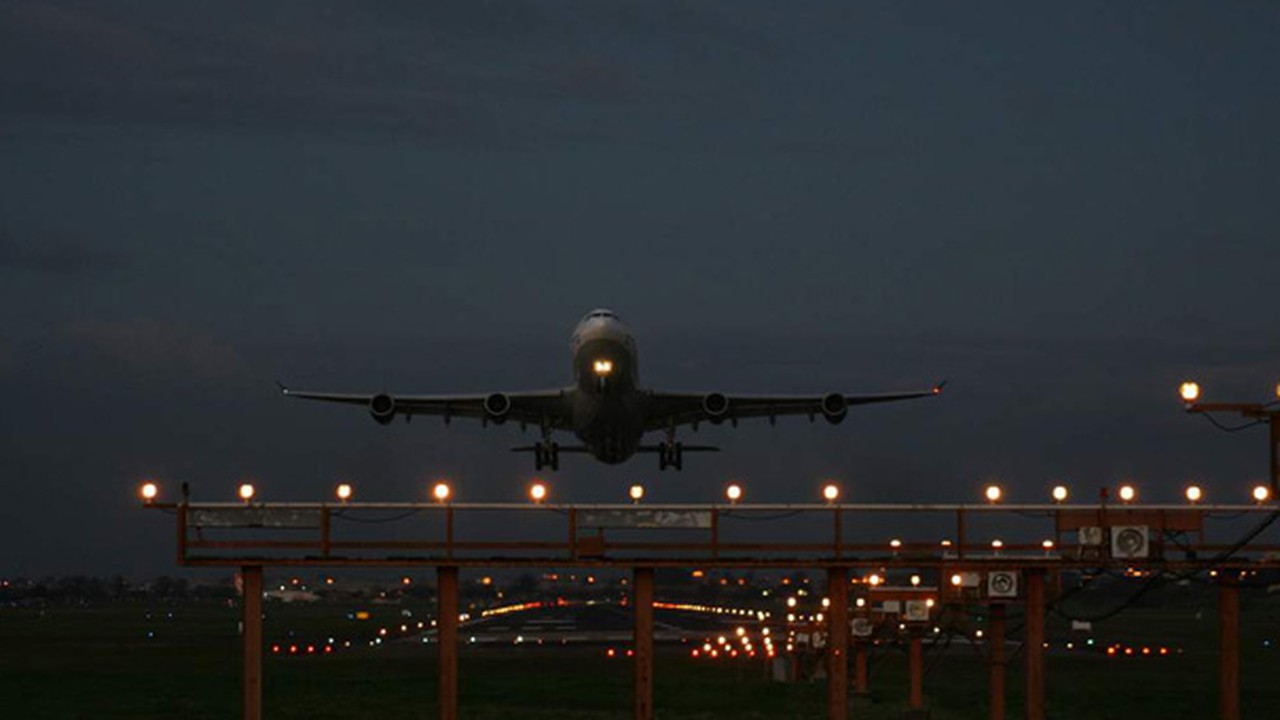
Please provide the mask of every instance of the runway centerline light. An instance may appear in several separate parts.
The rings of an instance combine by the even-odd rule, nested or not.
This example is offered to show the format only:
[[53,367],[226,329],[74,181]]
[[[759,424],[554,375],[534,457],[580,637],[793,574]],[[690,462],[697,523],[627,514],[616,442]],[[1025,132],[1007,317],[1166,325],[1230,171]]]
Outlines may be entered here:
[[834,483],[830,483],[825,485],[822,491],[822,494],[825,500],[829,503],[834,503],[839,498],[840,490],[838,486]]
[[986,486],[984,492],[984,496],[989,503],[998,503],[1002,499],[1003,491],[999,485],[993,484]]
[[1192,484],[1187,487],[1185,491],[1185,496],[1188,502],[1194,504],[1198,502],[1202,499],[1203,495],[1202,489],[1198,485]]
[[548,492],[547,486],[541,482],[534,482],[529,489],[529,495],[531,500],[535,503],[540,504],[546,499]]
[[1267,502],[1271,496],[1270,488],[1265,485],[1256,485],[1252,490],[1251,494],[1254,501],[1259,504]]
[[1064,485],[1055,485],[1051,492],[1053,500],[1057,503],[1065,502],[1069,496],[1069,489]]
[[730,503],[736,503],[743,497],[743,489],[738,483],[730,483],[725,490],[725,495]]
[[250,483],[242,483],[238,489],[238,494],[241,500],[247,503],[251,501],[255,495],[256,491],[254,485]]
[[142,484],[139,489],[139,494],[145,503],[152,503],[158,495],[159,489],[157,483],[148,481]]
[[1186,381],[1181,384],[1179,391],[1182,398],[1188,404],[1196,402],[1200,396],[1201,390],[1199,384],[1193,381]]
[[352,497],[353,491],[352,486],[347,483],[341,483],[336,487],[335,494],[340,501],[345,503]]
[[633,503],[638,503],[644,498],[645,490],[643,486],[639,484],[633,484],[629,489],[629,496]]
[[451,486],[447,483],[442,481],[436,483],[433,488],[432,493],[433,497],[439,502],[442,503],[447,502],[451,495]]
[[1123,484],[1118,490],[1118,498],[1124,503],[1132,503],[1137,497],[1137,490],[1132,484]]

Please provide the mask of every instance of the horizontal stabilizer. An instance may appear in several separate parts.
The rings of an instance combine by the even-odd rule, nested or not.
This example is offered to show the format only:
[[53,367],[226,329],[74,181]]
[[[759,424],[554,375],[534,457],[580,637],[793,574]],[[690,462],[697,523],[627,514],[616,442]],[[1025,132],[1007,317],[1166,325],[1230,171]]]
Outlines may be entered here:
[[[719,452],[722,450],[718,447],[705,445],[681,445],[682,452]],[[637,448],[637,452],[660,452],[664,449],[662,445],[642,445]]]
[[[556,451],[563,453],[589,453],[588,447],[583,446],[557,446]],[[539,446],[533,445],[527,446],[519,446],[509,449],[513,452],[537,452]]]

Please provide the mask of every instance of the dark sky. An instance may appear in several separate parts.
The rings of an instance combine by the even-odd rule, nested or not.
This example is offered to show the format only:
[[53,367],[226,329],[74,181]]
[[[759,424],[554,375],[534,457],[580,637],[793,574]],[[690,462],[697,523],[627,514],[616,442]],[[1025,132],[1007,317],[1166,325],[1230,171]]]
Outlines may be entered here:
[[518,499],[531,472],[531,458],[507,453],[520,431],[421,421],[379,428],[361,411],[288,402],[277,396],[274,379],[312,388],[438,392],[545,387],[568,382],[567,333],[589,308],[614,307],[638,335],[644,383],[669,389],[774,392],[916,388],[950,377],[943,400],[858,411],[838,428],[803,421],[701,432],[727,452],[689,459],[684,473],[659,475],[652,455],[613,468],[571,457],[552,483],[559,500],[620,500],[633,479],[647,480],[654,501],[710,500],[729,476],[744,477],[753,499],[811,500],[821,477],[840,478],[852,499],[967,501],[989,476],[1006,482],[1014,499],[1042,500],[1052,478],[1064,478],[1082,495],[1132,476],[1148,499],[1174,500],[1188,477],[1202,480],[1213,499],[1237,501],[1266,468],[1264,431],[1226,435],[1181,412],[1176,384],[1195,375],[1217,399],[1267,399],[1280,374],[1279,256],[1280,6],[1270,2],[876,3],[543,2],[297,3],[0,2],[0,483],[0,574],[171,572],[169,519],[138,510],[132,492],[141,477],[192,483],[195,499],[228,500],[241,477],[256,477],[265,499],[326,499],[336,478],[352,478],[362,499],[413,500],[441,473],[457,479],[460,500]]

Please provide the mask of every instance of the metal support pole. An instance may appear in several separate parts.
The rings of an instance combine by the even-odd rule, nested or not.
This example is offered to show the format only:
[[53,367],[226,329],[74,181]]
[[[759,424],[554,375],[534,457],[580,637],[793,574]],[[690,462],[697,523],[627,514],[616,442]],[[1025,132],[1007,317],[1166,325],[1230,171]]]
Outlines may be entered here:
[[241,570],[243,600],[242,605],[242,655],[243,659],[242,694],[244,720],[262,720],[262,655],[263,639],[262,622],[263,568],[259,565],[245,565]]
[[1005,623],[1006,607],[1002,604],[990,604],[989,609],[988,647],[989,681],[989,720],[1005,720]]
[[869,694],[868,651],[867,647],[868,643],[864,640],[854,640],[855,659],[854,682],[854,691],[856,695],[863,696]]
[[1219,715],[1221,720],[1240,720],[1239,697],[1239,593],[1235,578],[1229,578],[1224,575],[1220,578],[1218,600],[1220,640],[1219,657]]
[[650,567],[637,567],[633,569],[634,641],[634,663],[633,667],[634,695],[633,716],[635,720],[653,720],[653,622],[654,570]]
[[1280,498],[1280,413],[1273,412],[1268,417],[1269,429],[1270,473],[1271,498]]
[[924,707],[923,684],[923,659],[922,636],[921,628],[917,625],[912,625],[909,630],[910,635],[909,644],[909,675],[910,679],[909,700],[909,708],[913,710],[920,710]]
[[828,567],[826,592],[829,602],[827,655],[828,697],[829,719],[834,720],[845,720],[848,716],[848,659],[847,655],[849,639],[848,596],[848,583],[847,570],[842,567]]
[[1026,572],[1027,588],[1025,616],[1026,696],[1026,720],[1044,720],[1044,706],[1045,676],[1043,647],[1045,638],[1045,579],[1043,570],[1033,569]]
[[439,566],[437,570],[437,603],[438,685],[439,720],[458,720],[458,624],[459,620],[458,571],[457,566]]

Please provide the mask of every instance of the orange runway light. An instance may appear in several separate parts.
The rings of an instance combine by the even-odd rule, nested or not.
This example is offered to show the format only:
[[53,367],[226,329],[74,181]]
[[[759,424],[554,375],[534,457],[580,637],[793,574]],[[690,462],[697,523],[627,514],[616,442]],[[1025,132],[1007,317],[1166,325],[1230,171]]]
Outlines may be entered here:
[[1201,391],[1199,384],[1193,381],[1187,381],[1181,384],[1179,391],[1181,398],[1187,403],[1193,403],[1197,401],[1200,395]]
[[838,486],[834,484],[828,484],[823,487],[822,494],[826,502],[833,503],[838,499],[840,494],[840,490]]
[[154,501],[158,496],[159,489],[157,483],[148,481],[142,484],[139,489],[139,494],[143,501],[148,504]]
[[1260,504],[1267,502],[1271,496],[1270,488],[1265,485],[1256,485],[1252,490],[1251,494],[1254,501]]
[[1203,491],[1198,485],[1192,484],[1187,487],[1184,494],[1188,502],[1193,504],[1199,502],[1203,496]]
[[238,489],[238,494],[241,500],[247,503],[252,500],[256,493],[255,487],[250,483],[242,483]]
[[353,496],[353,490],[351,485],[347,483],[341,483],[335,488],[335,493],[338,500],[345,503]]
[[529,495],[532,502],[540,504],[545,500],[548,494],[547,486],[541,482],[534,482],[529,489]]
[[448,483],[442,481],[436,483],[433,488],[432,493],[433,496],[437,501],[442,503],[447,502],[451,495],[451,488]]
[[984,491],[984,496],[989,503],[999,503],[1003,496],[1003,490],[999,485],[991,484],[986,487]]

